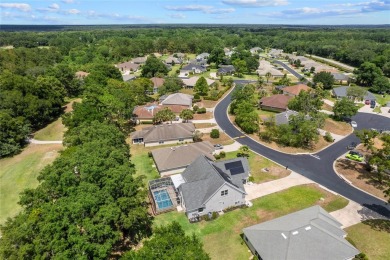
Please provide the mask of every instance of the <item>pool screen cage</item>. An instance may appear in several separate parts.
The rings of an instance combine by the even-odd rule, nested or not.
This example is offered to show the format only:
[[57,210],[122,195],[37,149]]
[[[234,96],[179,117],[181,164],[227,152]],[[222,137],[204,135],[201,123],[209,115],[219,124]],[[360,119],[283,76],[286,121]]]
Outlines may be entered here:
[[179,203],[177,193],[175,189],[174,185],[170,177],[161,178],[149,181],[149,198],[151,203],[151,207],[154,215],[157,215],[166,212],[174,210],[177,208],[177,204]]

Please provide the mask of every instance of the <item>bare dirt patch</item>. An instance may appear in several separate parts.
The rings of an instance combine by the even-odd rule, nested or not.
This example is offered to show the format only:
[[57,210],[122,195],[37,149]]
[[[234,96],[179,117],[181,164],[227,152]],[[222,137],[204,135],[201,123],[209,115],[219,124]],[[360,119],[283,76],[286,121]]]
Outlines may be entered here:
[[366,170],[365,164],[353,161],[343,158],[336,160],[335,168],[337,172],[342,175],[347,179],[352,182],[352,184],[363,190],[380,198],[385,199],[383,192],[385,188],[385,185],[380,183],[377,179],[377,175]]
[[214,123],[196,123],[194,124],[196,129],[207,128],[214,127],[217,125]]
[[270,148],[281,152],[293,154],[300,153],[306,153],[310,152],[311,153],[316,152],[326,147],[330,144],[324,140],[322,136],[319,137],[319,141],[311,147],[307,148],[288,147],[272,142],[268,143],[261,140],[260,139],[257,134],[251,134],[249,136],[258,142]]
[[211,112],[207,112],[203,114],[194,114],[194,116],[193,120],[205,120],[213,118],[213,113]]
[[333,111],[333,107],[326,103],[325,102],[322,106],[322,110],[324,110],[332,112]]
[[208,141],[213,144],[229,145],[233,143],[235,142],[229,137],[229,136],[222,132],[220,132],[220,137],[215,139],[210,137],[210,134],[203,134],[202,139],[202,141]]
[[325,126],[324,124],[323,130],[339,135],[347,135],[351,133],[352,133],[352,128],[349,124],[345,122],[341,122],[335,121],[329,118],[328,117],[325,121]]

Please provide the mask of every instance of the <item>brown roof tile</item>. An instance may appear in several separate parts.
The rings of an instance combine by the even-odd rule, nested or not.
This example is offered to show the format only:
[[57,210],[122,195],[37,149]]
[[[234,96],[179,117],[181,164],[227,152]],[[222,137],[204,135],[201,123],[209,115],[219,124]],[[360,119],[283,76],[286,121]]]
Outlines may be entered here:
[[299,84],[297,85],[291,86],[283,88],[283,92],[287,92],[288,93],[296,96],[297,95],[302,91],[307,91],[311,90],[311,88],[304,84]]
[[288,102],[294,97],[286,95],[281,94],[277,94],[269,97],[265,97],[261,99],[260,100],[260,105],[263,106],[271,107],[281,109],[287,109]]

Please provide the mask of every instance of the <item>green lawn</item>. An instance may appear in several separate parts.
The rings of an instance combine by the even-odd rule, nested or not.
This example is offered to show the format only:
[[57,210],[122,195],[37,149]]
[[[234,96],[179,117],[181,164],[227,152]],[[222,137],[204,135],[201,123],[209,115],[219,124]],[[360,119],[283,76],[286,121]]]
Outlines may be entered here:
[[[253,182],[257,183],[261,183],[285,177],[290,173],[282,167],[267,159],[261,156],[250,151],[250,155],[248,159],[251,174],[255,180]],[[226,152],[226,157],[221,159],[222,160],[231,159],[236,157],[237,152]],[[271,171],[265,172],[261,170],[267,168]]]
[[312,186],[297,186],[278,193],[275,193],[252,201],[253,207],[239,209],[226,213],[215,220],[206,222],[206,221],[190,224],[183,212],[171,212],[159,215],[155,217],[154,225],[156,226],[168,224],[173,221],[179,222],[187,234],[195,233],[203,242],[205,250],[209,253],[212,259],[248,259],[250,254],[246,245],[240,236],[243,228],[262,222],[306,208],[319,203],[321,197],[325,197],[329,204],[338,197]]
[[136,176],[143,175],[147,178],[145,178],[145,183],[146,183],[150,180],[159,178],[160,177],[158,172],[156,168],[152,166],[154,163],[152,157],[149,157],[147,151],[143,152],[138,152],[131,155],[131,161],[135,166],[136,172]]
[[62,119],[60,118],[55,121],[51,123],[44,128],[38,131],[34,134],[34,139],[39,140],[49,141],[53,141],[62,140],[65,131],[65,127],[62,123]]
[[168,76],[169,76],[173,77],[179,75],[175,72],[178,70],[180,70],[180,66],[182,65],[179,64],[177,64],[173,66],[172,67],[171,71],[169,71]]
[[352,226],[345,229],[348,234],[348,237],[359,250],[367,255],[368,259],[383,260],[390,259],[390,221],[378,220],[368,220],[361,223]]
[[387,102],[390,102],[390,95],[386,95],[384,98],[382,95],[378,94],[374,94],[374,95],[376,98],[378,103],[383,106],[387,104]]
[[25,188],[35,188],[38,184],[37,177],[40,171],[47,165],[54,161],[58,154],[58,151],[63,149],[61,144],[50,144],[48,145],[29,145],[19,154],[10,158],[5,158],[0,160],[0,204],[1,208],[0,213],[0,224],[3,224],[7,218],[15,215],[19,212],[20,207],[17,203],[19,200],[19,195]]

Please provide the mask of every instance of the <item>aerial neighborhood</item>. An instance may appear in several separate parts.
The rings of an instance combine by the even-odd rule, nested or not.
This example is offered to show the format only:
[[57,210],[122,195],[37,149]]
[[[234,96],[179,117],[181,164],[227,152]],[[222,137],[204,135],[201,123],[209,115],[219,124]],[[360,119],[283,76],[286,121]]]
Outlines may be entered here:
[[[0,258],[5,259],[105,259],[112,258],[135,259],[341,259],[390,259],[390,210],[388,197],[390,193],[390,121],[389,44],[379,40],[384,34],[361,36],[379,44],[384,51],[368,61],[350,58],[346,43],[335,45],[343,31],[353,39],[355,31],[347,28],[339,33],[313,28],[309,30],[294,28],[299,34],[288,34],[282,29],[247,27],[167,28],[153,27],[111,30],[74,31],[76,38],[64,30],[73,42],[59,34],[29,32],[26,39],[13,32],[2,41],[17,41],[14,46],[0,50],[1,119],[2,134],[0,182],[19,183],[15,165],[23,166],[22,172],[34,171],[34,179],[26,179],[23,189],[1,183],[1,194],[11,193],[2,199],[0,238]],[[300,37],[318,37],[314,32],[327,34],[330,43],[320,50],[318,42],[305,49]],[[19,46],[32,40],[37,48],[23,47],[19,53]],[[203,7],[202,12],[213,14],[221,11]],[[8,174],[14,172],[13,180]]]

